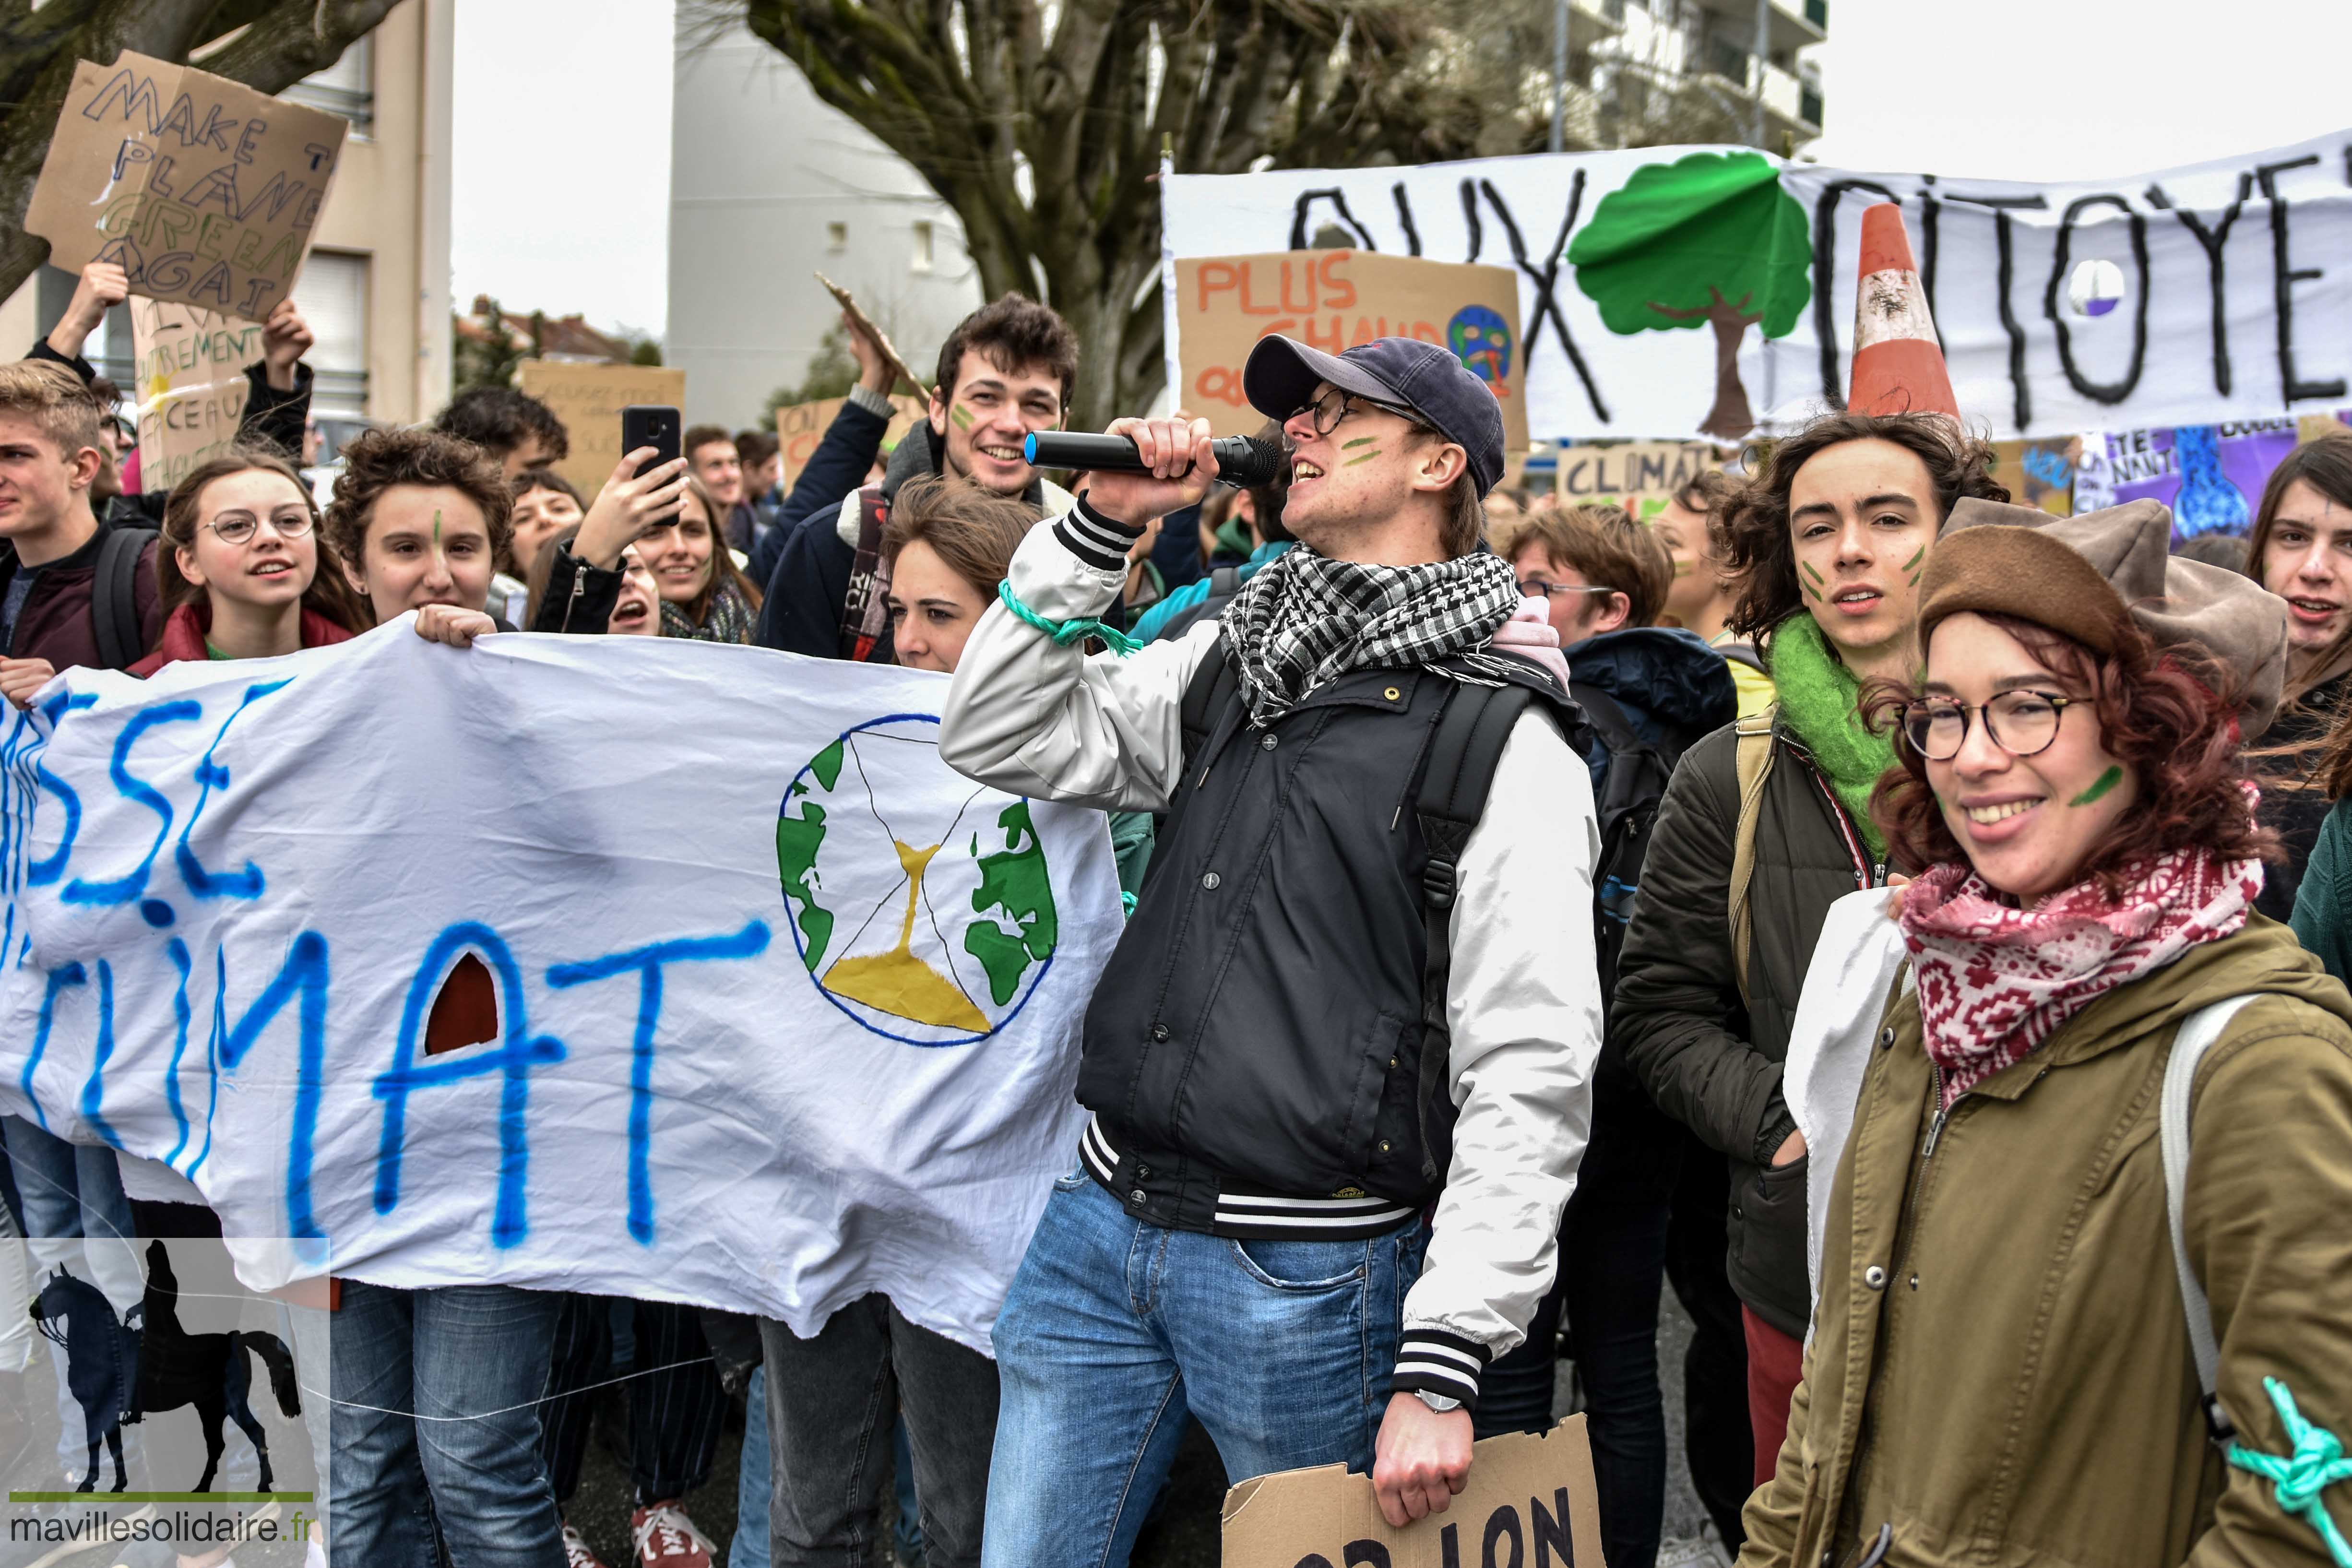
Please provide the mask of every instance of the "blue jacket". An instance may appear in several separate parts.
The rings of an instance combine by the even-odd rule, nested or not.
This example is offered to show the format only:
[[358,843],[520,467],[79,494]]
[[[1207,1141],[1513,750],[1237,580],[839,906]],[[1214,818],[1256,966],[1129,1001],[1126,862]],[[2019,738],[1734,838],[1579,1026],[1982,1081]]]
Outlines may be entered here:
[[[1693,632],[1682,628],[1633,627],[1601,634],[1563,649],[1573,684],[1594,688],[1618,702],[1637,735],[1653,745],[1666,744],[1678,752],[1706,734],[1732,722],[1737,714],[1737,690],[1725,658]],[[1607,771],[1608,755],[1597,741],[1588,759],[1597,796]]]

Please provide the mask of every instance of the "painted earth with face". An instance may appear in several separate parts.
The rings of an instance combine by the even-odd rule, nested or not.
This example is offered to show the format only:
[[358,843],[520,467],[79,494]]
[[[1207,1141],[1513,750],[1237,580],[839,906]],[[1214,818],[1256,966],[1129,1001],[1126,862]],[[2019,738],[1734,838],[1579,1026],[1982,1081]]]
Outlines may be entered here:
[[1492,385],[1504,382],[1509,374],[1512,347],[1509,326],[1498,313],[1484,306],[1469,305],[1455,312],[1447,326],[1448,344],[1469,370]]
[[897,715],[854,728],[819,752],[795,774],[780,805],[776,839],[780,877],[797,949],[819,993],[860,1025],[892,1040],[927,1047],[966,1046],[986,1038],[1019,1013],[1050,965],[1058,931],[1049,868],[1026,801],[969,782],[944,764],[937,752],[938,719],[928,715]]

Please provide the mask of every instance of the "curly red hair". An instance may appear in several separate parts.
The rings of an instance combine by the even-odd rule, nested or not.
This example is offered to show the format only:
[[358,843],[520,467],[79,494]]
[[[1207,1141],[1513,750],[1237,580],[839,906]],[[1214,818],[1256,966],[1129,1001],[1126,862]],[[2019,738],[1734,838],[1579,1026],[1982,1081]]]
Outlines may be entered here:
[[[2103,745],[2141,781],[2141,801],[2084,865],[2080,877],[2098,879],[2103,894],[2113,900],[2147,861],[2169,851],[2200,845],[2228,859],[2280,858],[2276,834],[2257,825],[2245,788],[2247,774],[2235,714],[2234,684],[2216,664],[2178,650],[2164,654],[2135,626],[2109,657],[2036,623],[1996,613],[1981,617],[2012,636],[2074,693],[2085,696],[2099,722]],[[1925,758],[1898,736],[1898,767],[1881,777],[1869,805],[1896,862],[1917,869],[1968,860],[1927,782]],[[1861,708],[1874,729],[1899,723],[1903,706],[1923,695],[1920,686],[1881,680],[1868,687]]]

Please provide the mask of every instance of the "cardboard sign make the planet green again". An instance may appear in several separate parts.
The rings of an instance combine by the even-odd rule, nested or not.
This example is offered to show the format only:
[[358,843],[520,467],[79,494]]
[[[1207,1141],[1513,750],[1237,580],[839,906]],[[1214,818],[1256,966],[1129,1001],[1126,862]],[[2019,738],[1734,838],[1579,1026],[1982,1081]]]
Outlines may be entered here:
[[1386,335],[1413,338],[1447,346],[1496,394],[1503,412],[1506,449],[1524,452],[1528,443],[1517,276],[1508,268],[1349,250],[1303,250],[1175,261],[1179,375],[1176,403],[1194,416],[1208,418],[1217,436],[1255,435],[1266,420],[1243,395],[1242,372],[1251,350],[1261,336],[1281,334],[1332,354]]
[[131,293],[261,322],[290,291],[311,241],[349,127],[341,118],[264,95],[238,83],[171,62],[123,50],[111,66],[79,61],[23,226],[51,242],[50,262],[71,272],[100,260],[124,267]]

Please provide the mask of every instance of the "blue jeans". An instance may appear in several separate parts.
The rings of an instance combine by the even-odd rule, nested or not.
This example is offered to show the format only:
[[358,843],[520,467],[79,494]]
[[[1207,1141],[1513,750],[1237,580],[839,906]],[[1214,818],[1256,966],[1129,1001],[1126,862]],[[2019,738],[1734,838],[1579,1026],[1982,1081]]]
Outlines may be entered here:
[[987,1508],[984,1562],[991,1568],[1112,1568],[1124,1563],[1178,1449],[1189,1413],[1206,1426],[1233,1480],[1301,1467],[1342,1463],[1368,1472],[1390,1391],[1404,1295],[1420,1271],[1428,1232],[1420,1223],[1370,1240],[1239,1240],[1160,1227],[1133,1218],[1083,1173],[1057,1182],[993,1332],[1002,1394]]
[[557,1505],[539,1450],[541,1410],[550,1383],[551,1346],[562,1295],[500,1286],[446,1287],[410,1292],[346,1280],[331,1322],[332,1394],[330,1545],[333,1568],[434,1568],[436,1521],[455,1568],[564,1568]]

